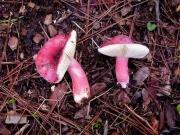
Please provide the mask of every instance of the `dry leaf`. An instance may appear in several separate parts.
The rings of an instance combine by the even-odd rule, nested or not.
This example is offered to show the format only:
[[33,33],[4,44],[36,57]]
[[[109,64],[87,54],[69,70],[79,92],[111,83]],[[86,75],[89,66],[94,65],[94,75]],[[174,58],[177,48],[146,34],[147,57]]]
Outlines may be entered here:
[[57,35],[57,33],[58,33],[56,29],[53,25],[49,25],[48,28],[49,33],[51,37],[55,37],[53,36]]
[[136,91],[133,96],[132,101],[133,104],[137,104],[138,102],[138,98],[139,100],[142,96],[142,92],[140,91]]
[[[83,107],[75,113],[74,118],[75,119],[85,118],[87,114],[88,109],[88,105]],[[90,107],[90,109],[91,109],[91,108]]]
[[125,91],[124,90],[120,90],[119,94],[118,95],[118,100],[120,103],[121,105],[121,103],[125,104],[129,104],[131,101],[129,97]]
[[169,70],[165,67],[162,67],[161,70],[161,79],[163,80],[164,84],[170,84],[170,74],[171,74]]
[[35,3],[34,3],[30,1],[28,4],[28,5],[30,8],[34,8],[35,7]]
[[52,22],[52,14],[47,14],[49,15],[46,15],[44,22],[45,25],[50,25]]
[[0,31],[4,30],[8,28],[8,23],[0,23]]
[[143,107],[145,111],[147,110],[148,106],[151,101],[151,97],[149,95],[147,90],[146,89],[142,89],[142,93],[143,103]]
[[176,12],[179,12],[180,10],[180,4],[179,4],[176,9]]
[[66,93],[68,89],[67,85],[65,84],[67,83],[61,83],[56,86],[53,86],[52,89],[53,93],[52,91],[52,94],[49,99],[49,104],[52,105],[56,104],[57,101],[61,102]]
[[26,36],[28,31],[26,30],[28,29],[22,28],[21,30],[21,34],[22,36]]
[[165,107],[165,114],[167,125],[171,128],[175,126],[175,108],[173,108],[171,104],[168,102],[166,102]]
[[125,16],[131,11],[131,7],[129,6],[125,6],[127,7],[123,7],[120,12],[121,12],[122,17],[123,16]]
[[92,97],[98,95],[99,94],[107,87],[105,83],[94,83],[96,84],[92,85],[91,90],[91,95]]
[[154,116],[151,120],[151,124],[152,128],[156,131],[158,131],[159,127],[159,122]]
[[14,36],[13,36],[9,38],[8,45],[11,49],[12,51],[13,49],[13,51],[17,49],[18,42],[18,38]]
[[12,111],[11,111],[7,113],[7,116],[5,122],[7,124],[23,124],[27,123],[27,117],[23,116],[22,115],[17,113],[18,112]]
[[11,133],[1,122],[0,125],[0,135],[10,135]]
[[133,78],[136,82],[136,84],[140,86],[144,84],[145,79],[147,79],[150,74],[149,68],[147,67],[143,67],[141,68],[134,74]]
[[24,5],[22,5],[19,10],[19,13],[23,15],[26,11],[26,9]]
[[44,37],[40,34],[38,33],[37,32],[33,38],[33,41],[37,44],[41,42],[43,38]]

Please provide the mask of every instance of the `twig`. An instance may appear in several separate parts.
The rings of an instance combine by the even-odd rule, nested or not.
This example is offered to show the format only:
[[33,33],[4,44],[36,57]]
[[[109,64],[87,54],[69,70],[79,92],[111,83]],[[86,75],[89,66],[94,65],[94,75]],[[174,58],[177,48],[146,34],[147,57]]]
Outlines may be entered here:
[[31,125],[28,123],[25,124],[25,125],[20,128],[21,129],[14,134],[17,135],[23,134],[24,130],[29,126]]
[[146,124],[156,135],[157,133],[148,122],[148,121],[144,119],[140,116],[137,114],[130,108],[125,104],[123,105],[134,115]]
[[42,25],[40,21],[39,20],[39,24],[41,28],[47,37],[49,40],[50,38],[49,36]]
[[106,120],[104,126],[104,131],[103,135],[108,135],[108,120]]

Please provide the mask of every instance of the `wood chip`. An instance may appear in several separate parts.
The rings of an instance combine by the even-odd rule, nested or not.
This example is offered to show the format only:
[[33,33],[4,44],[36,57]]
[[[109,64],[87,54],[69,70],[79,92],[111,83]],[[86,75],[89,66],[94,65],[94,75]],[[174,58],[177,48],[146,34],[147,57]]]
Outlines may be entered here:
[[48,28],[49,33],[51,37],[55,37],[53,36],[57,35],[58,31],[56,29],[53,25],[49,25]]
[[140,86],[144,84],[144,82],[148,77],[150,75],[150,71],[148,67],[143,67],[141,68],[134,74],[133,79],[134,80],[136,81],[136,84]]
[[8,45],[11,49],[12,51],[13,49],[13,51],[17,49],[18,42],[18,38],[14,36],[13,36],[9,38]]
[[45,25],[50,25],[52,22],[52,14],[47,14],[49,15],[46,15],[44,22]]

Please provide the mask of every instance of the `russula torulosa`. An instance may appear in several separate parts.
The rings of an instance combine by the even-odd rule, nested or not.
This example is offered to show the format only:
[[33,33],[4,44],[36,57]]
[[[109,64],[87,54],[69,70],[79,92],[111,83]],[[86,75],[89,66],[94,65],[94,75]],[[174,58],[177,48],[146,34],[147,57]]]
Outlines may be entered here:
[[121,83],[122,88],[126,88],[128,83],[129,83],[128,64],[128,58],[142,58],[146,56],[149,52],[149,49],[145,46],[140,44],[136,44],[132,42],[131,38],[127,37],[129,36],[122,35],[118,35],[104,42],[98,50],[99,53],[112,57],[116,57],[116,62],[115,71],[117,80],[120,85]]
[[68,73],[70,74],[72,81],[72,86],[73,94],[75,102],[81,104],[82,102],[82,100],[87,99],[90,97],[90,87],[88,82],[87,77],[84,71],[79,63],[74,59],[73,58],[68,68]]
[[79,103],[80,105],[82,102],[82,100],[89,98],[90,94],[90,89],[88,81],[85,73],[81,66],[74,58],[75,51],[76,47],[76,40],[77,36],[76,31],[73,30],[68,36],[67,36],[63,34],[56,36],[48,40],[40,50],[36,56],[35,58],[35,62],[37,70],[37,71],[40,75],[42,77],[46,80],[51,83],[57,83],[61,81],[64,76],[65,73],[68,69],[68,73],[69,73],[72,80],[73,89],[72,90],[75,102]]

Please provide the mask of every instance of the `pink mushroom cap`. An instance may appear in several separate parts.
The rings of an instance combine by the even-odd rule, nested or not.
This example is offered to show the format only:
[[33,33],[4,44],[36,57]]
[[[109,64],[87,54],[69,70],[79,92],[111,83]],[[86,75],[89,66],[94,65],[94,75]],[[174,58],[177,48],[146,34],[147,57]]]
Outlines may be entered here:
[[117,57],[116,60],[116,67],[115,69],[117,81],[121,84],[122,88],[126,88],[128,83],[129,83],[128,65],[128,58],[142,58],[146,56],[149,52],[149,50],[147,47],[140,44],[134,44],[131,39],[127,36],[123,35],[118,35],[104,42],[98,50],[98,52],[99,52],[105,55],[113,57]]
[[[48,40],[40,50],[36,56],[35,59],[35,63],[37,71],[40,75],[42,77],[46,80],[51,83],[57,83],[61,81],[67,69],[70,64],[70,59],[74,57],[75,50],[76,46],[76,33],[77,32],[73,31],[67,36],[63,34],[59,35],[58,35]],[[70,48],[67,46],[71,46]],[[67,44],[69,45],[66,45]]]

